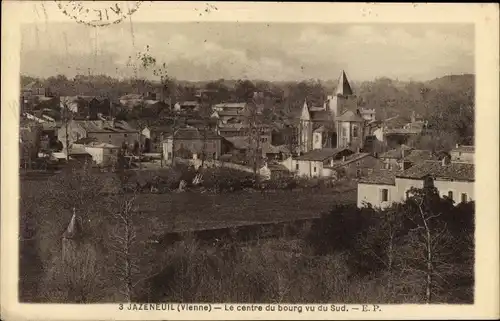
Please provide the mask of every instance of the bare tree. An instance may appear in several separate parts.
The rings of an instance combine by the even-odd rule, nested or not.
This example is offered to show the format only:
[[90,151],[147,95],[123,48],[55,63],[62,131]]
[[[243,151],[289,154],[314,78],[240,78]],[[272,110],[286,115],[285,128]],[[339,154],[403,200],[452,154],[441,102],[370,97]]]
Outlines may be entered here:
[[66,156],[66,160],[69,161],[70,142],[69,131],[69,124],[72,120],[72,113],[69,108],[69,103],[65,101],[65,102],[61,101],[62,113],[62,121],[64,125],[65,131],[65,138]]
[[[408,272],[421,270],[425,276],[425,299],[427,304],[431,303],[433,299],[434,289],[438,284],[433,277],[438,277],[444,279],[436,268],[440,254],[442,254],[442,249],[448,246],[449,239],[446,223],[442,223],[439,219],[445,209],[443,206],[443,201],[434,187],[426,187],[423,189],[411,189],[408,194],[407,207],[404,211],[406,217],[413,226],[410,230],[409,237],[409,245],[412,250],[407,255],[407,259],[415,264],[407,264],[402,271],[408,270]],[[418,268],[423,260],[424,266]]]
[[244,124],[246,128],[248,136],[248,146],[250,154],[249,156],[252,160],[252,166],[255,178],[257,178],[257,174],[258,164],[260,162],[261,142],[261,131],[263,127],[263,123],[259,112],[257,108],[257,104],[252,100],[252,102],[246,104],[244,112]]
[[131,302],[134,291],[134,285],[133,281],[134,277],[138,271],[138,267],[134,259],[133,248],[136,236],[133,219],[134,211],[134,204],[136,197],[135,191],[132,196],[128,197],[124,195],[120,196],[118,211],[114,212],[113,215],[116,220],[116,225],[111,237],[113,241],[110,247],[116,253],[117,257],[115,265],[116,276],[119,280],[122,287],[119,291],[123,296],[127,302]]

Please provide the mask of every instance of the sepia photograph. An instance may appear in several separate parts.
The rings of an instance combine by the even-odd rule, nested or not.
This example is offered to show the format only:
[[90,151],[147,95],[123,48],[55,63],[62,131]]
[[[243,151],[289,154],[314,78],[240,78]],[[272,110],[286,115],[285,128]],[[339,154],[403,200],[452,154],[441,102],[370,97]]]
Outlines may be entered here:
[[[476,301],[476,174],[477,78],[475,23],[326,22],[220,21],[207,19],[221,10],[217,3],[197,3],[193,10],[199,21],[133,21],[146,4],[152,10],[163,3],[143,1],[27,1],[25,5],[36,19],[20,24],[19,43],[18,128],[18,170],[19,194],[17,300],[21,303],[70,304],[120,304],[120,310],[179,309],[169,303],[192,304],[191,311],[205,311],[205,304],[236,303],[244,306],[243,311],[254,311],[262,303],[284,312],[301,312],[305,303],[325,305],[330,313],[346,311],[346,304],[370,304],[375,312],[378,304],[432,304],[473,305]],[[54,22],[47,18],[49,9],[60,18]]]

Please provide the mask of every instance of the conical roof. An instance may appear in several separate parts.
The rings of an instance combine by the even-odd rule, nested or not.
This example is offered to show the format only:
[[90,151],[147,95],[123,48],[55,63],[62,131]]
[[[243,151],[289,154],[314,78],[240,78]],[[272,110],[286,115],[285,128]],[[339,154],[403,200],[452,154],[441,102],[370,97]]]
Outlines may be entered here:
[[346,96],[353,95],[353,92],[350,85],[344,70],[342,70],[338,82],[335,94],[338,95]]
[[78,220],[77,219],[75,210],[73,210],[73,214],[69,224],[63,235],[64,238],[69,239],[73,239],[77,238],[81,235],[82,231],[82,229],[80,221]]

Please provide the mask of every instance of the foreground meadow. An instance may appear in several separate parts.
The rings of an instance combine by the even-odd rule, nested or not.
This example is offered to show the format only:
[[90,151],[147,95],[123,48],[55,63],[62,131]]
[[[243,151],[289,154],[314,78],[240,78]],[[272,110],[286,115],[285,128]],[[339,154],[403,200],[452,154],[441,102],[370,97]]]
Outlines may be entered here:
[[[415,192],[425,201],[425,213],[433,224],[428,234],[419,219],[422,215],[413,198],[382,211],[368,207],[359,210],[355,205],[356,193],[351,184],[343,183],[328,187],[259,190],[247,189],[219,192],[209,189],[178,192],[126,194],[109,192],[109,186],[116,183],[111,176],[75,172],[58,174],[46,180],[25,180],[21,182],[20,245],[20,300],[26,302],[173,302],[280,302],[293,303],[320,302],[421,303],[426,302],[473,303],[474,275],[474,203],[456,205],[432,191]],[[166,232],[217,228],[251,223],[272,222],[314,217],[319,218],[294,234],[242,243],[227,240],[211,244],[203,243],[188,233],[182,241],[169,245],[150,242]],[[70,270],[62,257],[62,236],[74,211],[81,218],[82,242]],[[430,235],[431,247],[425,246],[426,234]],[[431,257],[431,270],[426,260]]]

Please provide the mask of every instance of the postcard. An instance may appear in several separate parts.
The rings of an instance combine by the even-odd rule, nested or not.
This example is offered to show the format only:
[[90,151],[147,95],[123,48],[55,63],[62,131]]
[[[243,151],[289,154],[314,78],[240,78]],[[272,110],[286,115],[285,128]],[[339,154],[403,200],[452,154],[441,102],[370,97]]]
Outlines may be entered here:
[[499,7],[494,4],[438,4],[97,1],[7,1],[2,3],[2,203],[1,317],[6,320],[84,320],[393,319],[467,319],[499,317],[498,225]]

